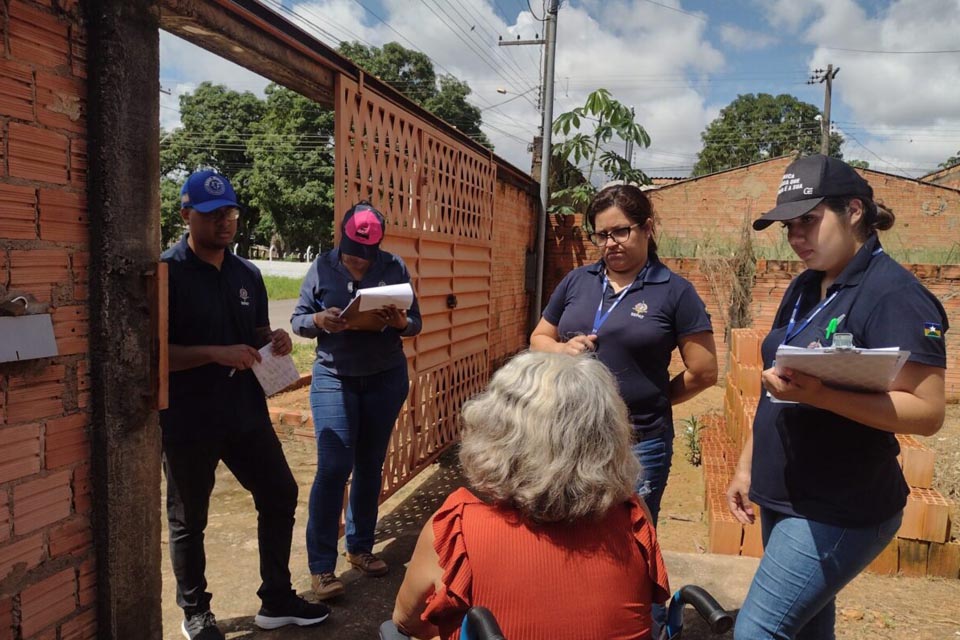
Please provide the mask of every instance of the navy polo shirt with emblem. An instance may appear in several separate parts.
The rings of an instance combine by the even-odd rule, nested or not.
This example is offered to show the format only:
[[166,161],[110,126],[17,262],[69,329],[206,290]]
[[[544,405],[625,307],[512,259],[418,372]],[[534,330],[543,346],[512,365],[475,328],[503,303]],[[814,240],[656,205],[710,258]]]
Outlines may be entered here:
[[[804,404],[774,403],[763,393],[755,417],[750,499],[760,505],[788,515],[799,516],[841,527],[860,527],[878,524],[892,517],[905,506],[909,490],[896,459],[900,450],[895,435]],[[873,234],[820,299],[823,272],[808,270],[796,277],[785,294],[771,330],[761,346],[765,369],[773,366],[776,349],[784,341],[792,312],[799,298],[794,333],[787,343],[793,346],[809,346],[818,340],[825,344],[825,331],[832,318],[842,318],[836,331],[853,334],[854,346],[866,348],[898,347],[911,352],[908,361],[945,369],[947,317],[940,302],[912,274],[883,252],[877,236]],[[803,326],[825,299],[831,301]]]
[[[669,396],[669,362],[680,337],[712,330],[710,319],[703,302],[691,284],[654,258],[647,267],[615,306],[597,331],[596,355],[611,371],[618,382],[621,396],[627,405],[634,429],[641,433],[672,426],[672,407]],[[604,290],[604,264],[600,262],[573,270],[564,278],[553,293],[543,313],[543,318],[556,327],[560,341],[566,341],[578,335],[590,335],[601,300],[603,313],[610,309],[619,296],[608,283]]]
[[[200,259],[190,248],[185,234],[181,241],[163,253],[160,259],[169,265],[169,344],[185,346],[245,344],[259,349],[256,328],[269,327],[267,294],[260,272],[252,263],[227,251],[220,269]],[[265,396],[252,370],[237,371],[231,376],[231,367],[211,364],[169,373],[169,408],[159,413],[164,438],[173,441],[184,441],[221,435],[229,431],[243,431],[270,426]]]

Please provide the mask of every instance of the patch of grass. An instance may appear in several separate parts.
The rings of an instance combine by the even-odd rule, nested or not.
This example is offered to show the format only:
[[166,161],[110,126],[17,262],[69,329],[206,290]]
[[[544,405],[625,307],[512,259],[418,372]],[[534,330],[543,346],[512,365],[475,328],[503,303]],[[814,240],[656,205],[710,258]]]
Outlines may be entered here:
[[315,344],[294,343],[293,346],[292,356],[298,371],[302,373],[310,372],[314,361],[316,357],[315,348]]
[[301,279],[278,276],[264,275],[263,277],[269,300],[278,300],[295,299],[299,297],[300,288],[302,283]]

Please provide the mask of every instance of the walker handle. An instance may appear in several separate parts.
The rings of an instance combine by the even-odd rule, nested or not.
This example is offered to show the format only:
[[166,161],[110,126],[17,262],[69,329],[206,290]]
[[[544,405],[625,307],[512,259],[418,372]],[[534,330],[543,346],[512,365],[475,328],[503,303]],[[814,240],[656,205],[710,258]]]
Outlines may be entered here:
[[681,601],[692,605],[708,624],[714,634],[721,634],[733,627],[733,619],[708,592],[696,585],[686,585],[679,590],[678,596]]

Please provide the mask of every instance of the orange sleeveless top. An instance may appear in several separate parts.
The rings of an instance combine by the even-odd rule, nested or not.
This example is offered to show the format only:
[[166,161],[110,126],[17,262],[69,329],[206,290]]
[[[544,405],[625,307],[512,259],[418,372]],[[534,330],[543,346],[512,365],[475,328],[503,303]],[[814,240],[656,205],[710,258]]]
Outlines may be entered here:
[[443,571],[442,588],[429,596],[423,619],[438,626],[442,640],[458,639],[461,618],[470,606],[483,605],[492,611],[508,640],[542,640],[560,637],[582,640],[644,640],[650,637],[651,602],[664,602],[670,595],[666,571],[654,530],[635,498],[614,507],[600,519],[583,519],[574,523],[522,524],[515,511],[485,504],[464,487],[450,494],[433,520],[434,544]]

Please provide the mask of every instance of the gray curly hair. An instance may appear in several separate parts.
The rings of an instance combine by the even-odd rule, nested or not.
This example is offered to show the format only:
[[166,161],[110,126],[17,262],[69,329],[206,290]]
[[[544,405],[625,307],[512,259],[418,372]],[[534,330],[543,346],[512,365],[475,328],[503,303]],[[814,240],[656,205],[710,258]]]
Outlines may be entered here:
[[495,503],[515,508],[533,522],[555,522],[602,516],[612,505],[630,498],[641,469],[631,450],[631,430],[626,407],[619,394],[617,382],[607,368],[594,357],[527,351],[515,357],[494,375],[486,391],[464,404],[461,415],[463,430],[460,458],[466,478],[473,488]]

